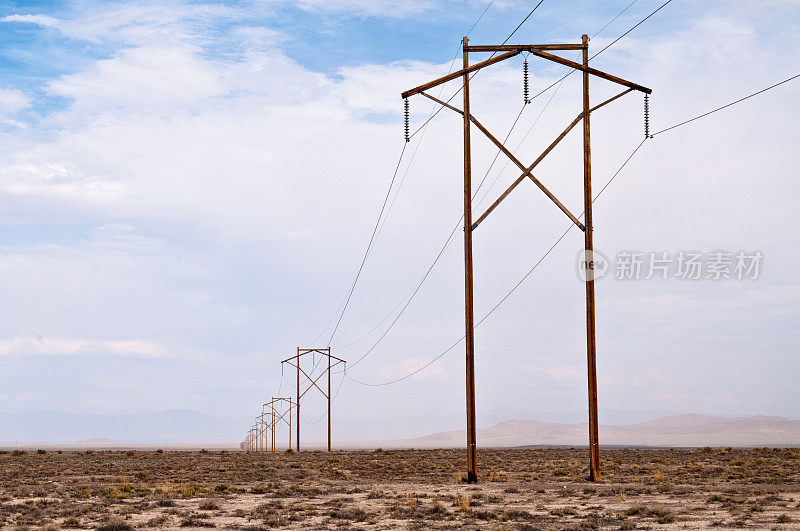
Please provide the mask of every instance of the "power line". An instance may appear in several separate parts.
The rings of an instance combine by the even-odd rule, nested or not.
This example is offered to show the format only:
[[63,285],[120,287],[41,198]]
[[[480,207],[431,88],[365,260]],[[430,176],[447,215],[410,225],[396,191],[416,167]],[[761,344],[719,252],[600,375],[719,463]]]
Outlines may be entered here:
[[[573,228],[574,224],[570,224],[567,228],[556,240],[553,244],[533,266],[487,313],[475,324],[476,328],[483,322],[516,291]],[[784,80],[732,102],[654,133],[651,138],[658,134],[677,128],[749,99],[800,77],[799,73]],[[461,338],[434,358],[414,371],[404,376],[391,381],[375,384],[360,381],[352,378],[348,373],[347,377],[359,384],[369,386],[383,386],[393,384],[411,377],[420,372],[440,359],[461,342],[465,336]],[[618,169],[593,198],[593,204],[611,184],[637,153],[648,139],[646,136],[637,146]]]
[[[462,216],[436,256],[433,262],[423,275],[422,279],[417,283],[415,288],[413,288],[410,296],[399,313],[377,340],[364,354],[348,367],[339,372],[346,372],[347,368],[351,369],[369,355],[380,343],[388,334],[405,311],[425,281],[451,241],[463,217]],[[498,158],[501,151],[498,149],[489,167],[479,183],[473,195],[473,199],[475,198],[482,187],[491,170]],[[543,2],[542,0],[533,8],[523,20],[509,35],[502,44],[507,43],[510,39],[530,17]],[[629,33],[647,19],[651,17],[672,0],[668,1],[624,33],[613,42],[612,45]],[[509,138],[526,108],[527,104],[523,104],[521,109],[511,126],[503,141],[504,145]],[[596,36],[622,15],[626,11],[639,0],[635,0],[622,10],[608,23],[594,34]],[[554,96],[553,95],[542,110],[534,123],[526,134],[524,140],[527,136],[552,100]],[[407,296],[385,317],[380,322],[382,323],[392,315],[398,306],[402,304],[409,295],[405,295]],[[445,107],[441,106],[423,125],[423,127],[440,111]],[[554,85],[563,82],[569,74],[567,74],[559,80],[554,83]],[[380,323],[367,333],[367,336],[380,326]],[[594,55],[596,56],[610,46],[610,45]],[[459,93],[461,88],[448,101],[448,102]],[[363,337],[351,343],[348,346],[363,339]],[[546,89],[533,98],[537,97],[547,90]],[[507,167],[508,162],[501,172]]]
[[[630,33],[636,28],[670,3],[673,0],[667,0],[666,2],[649,14],[643,19],[630,28],[611,43],[590,57],[590,60],[598,56]],[[576,70],[572,69],[559,79],[555,81],[530,99],[534,99],[538,97],[560,83],[565,79],[573,74]],[[619,17],[623,13],[634,4],[631,4],[622,10],[615,19]],[[595,34],[595,36],[600,33],[599,32]]]
[[[414,151],[395,194],[394,198],[390,204],[387,212],[386,205],[389,198],[406,150],[407,144],[405,141],[402,149],[385,197],[383,202],[366,250],[358,269],[356,276],[347,295],[334,313],[329,321],[320,333],[313,341],[314,343],[324,334],[338,314],[339,317],[328,342],[329,346],[340,325],[358,281],[372,247],[377,236],[381,231],[391,210],[408,173],[424,136],[417,142]],[[483,18],[488,10],[493,5],[495,0],[491,0],[486,6],[479,16],[468,30],[467,35],[472,32],[477,25]],[[512,33],[509,37],[514,34],[538,7],[538,4]],[[449,68],[448,73],[452,70],[456,59],[458,55],[458,50],[452,60]],[[438,111],[432,109],[431,116],[422,127],[426,126]],[[283,380],[283,365],[281,380],[279,384],[279,395]],[[317,368],[319,361],[313,367],[311,373],[313,375]],[[444,89],[444,86],[439,91],[440,96]],[[344,379],[343,378],[339,385],[339,389]],[[382,226],[381,222],[382,217],[384,222]],[[386,211],[386,217],[384,217],[384,211]],[[539,5],[544,1],[540,0]],[[336,394],[338,396],[338,388]]]
[[592,36],[592,38],[596,37],[597,35],[601,33],[627,11],[631,7],[638,2],[638,0],[634,0],[622,10],[605,25]]
[[388,201],[391,191],[399,170],[402,159],[406,149],[407,143],[404,143],[401,153],[396,166],[385,197],[380,210],[368,244],[355,278],[346,297],[344,306],[341,312],[328,342],[329,346],[337,331],[348,306],[369,254],[372,248],[379,225]]
[[[543,2],[545,0],[540,0],[517,27],[510,33],[502,43],[504,46],[510,39],[534,13]],[[415,135],[441,112],[444,108],[444,106],[439,106],[435,113],[430,117],[418,128],[409,136],[412,137]],[[459,87],[445,102],[448,103],[463,90],[463,87]],[[475,71],[469,78],[471,81],[479,71]],[[495,56],[496,52],[493,52],[490,56],[490,58]]]
[[[380,224],[382,218],[403,158],[408,142],[405,142],[396,166],[385,197],[380,210],[378,218],[374,227],[366,250],[354,280],[342,307],[339,317],[328,341],[328,345],[330,345],[341,323],[361,274],[376,237]],[[471,32],[495,1],[491,0],[482,13],[473,24],[469,31]],[[535,7],[524,21],[529,17],[544,0],[540,0],[539,4]],[[426,126],[436,113],[434,113],[425,123],[422,127]],[[406,172],[407,173],[411,163],[416,154],[416,148]],[[522,24],[520,24],[512,33],[516,32]],[[421,142],[421,139],[417,144],[417,150]],[[453,62],[451,62],[450,70],[453,66]],[[405,174],[402,180],[405,181]]]
[[[530,134],[554,99],[566,78],[575,72],[571,69],[566,75],[552,85],[529,100],[532,101],[545,92],[552,86],[556,86],[556,89],[546,103],[516,148],[519,149]],[[593,34],[591,38],[594,38],[601,33],[628,10],[631,7],[639,1],[634,0],[624,8],[599,30]],[[490,191],[494,186],[510,163],[510,160],[506,160],[504,166],[496,176],[481,198],[478,203],[482,203]],[[501,151],[498,150],[487,172],[491,170]],[[577,61],[580,57],[579,53],[576,59]]]
[[687,124],[727,108],[770,90],[800,77],[799,73],[784,80],[732,102],[717,108],[679,123],[666,128],[652,134],[654,136]]
[[[553,251],[572,229],[575,225],[572,222],[566,229],[555,241],[531,268],[525,274],[475,325],[476,329],[481,324],[497,310],[530,276]],[[361,385],[373,387],[379,387],[394,384],[409,378],[417,374],[431,365],[443,357],[464,340],[465,336],[463,334],[458,340],[449,346],[435,357],[410,373],[403,376],[387,382],[377,383],[364,382],[356,379],[345,372],[345,375],[351,380]],[[645,138],[632,152],[607,182],[595,196],[592,201],[593,204],[603,192],[627,165],[633,157],[640,149],[647,139]],[[583,217],[583,213],[578,217]]]
[[484,9],[483,11],[470,28],[467,33],[468,36],[472,31],[482,19],[491,6],[493,5],[495,0],[491,0]]
[[[456,228],[451,234],[437,255],[432,264],[425,273],[417,286],[413,291],[411,297],[386,331],[381,336],[375,344],[360,358],[350,366],[351,368],[357,364],[373,350],[388,333],[410,303],[414,296],[421,287],[425,280],[428,276],[450,242],[455,232]],[[502,44],[506,44],[513,36],[524,24],[528,20],[544,1],[545,0],[540,0],[526,16],[505,39]],[[427,126],[427,125],[445,106],[440,106],[415,132],[410,135],[411,138],[418,132]],[[525,106],[523,106],[513,123],[504,141],[507,141],[525,109]],[[362,260],[362,265],[357,276],[347,300],[348,303],[353,290],[360,274],[361,268],[363,268],[363,264],[366,259],[366,253],[363,262]],[[474,196],[480,189],[488,175],[489,171],[488,169],[486,173],[480,182]],[[451,100],[459,93],[461,89],[458,89],[447,101]],[[338,328],[339,323],[337,321],[337,326],[331,336],[331,341]],[[344,310],[342,310],[342,317],[347,306],[346,302]],[[498,152],[495,156],[495,161],[500,153],[498,149]],[[485,10],[478,19],[482,18],[486,10]],[[477,73],[476,71],[470,78],[474,77]],[[473,28],[470,29],[470,31],[474,28],[475,24],[473,24]],[[375,235],[373,231],[373,240]],[[491,56],[495,56],[494,52]],[[451,69],[453,64],[451,61]],[[418,142],[417,147],[420,146]],[[369,246],[367,252],[369,252]],[[339,321],[341,321],[341,315]],[[401,181],[404,180],[405,176]],[[396,176],[397,169],[395,173]],[[372,239],[370,243],[371,246]],[[385,317],[382,321],[386,319]],[[488,5],[486,9],[488,9]],[[399,162],[398,167],[399,169]],[[380,222],[380,215],[379,220]]]
[[648,15],[616,39],[607,45],[589,58],[592,59],[596,57],[613,45],[626,36],[640,25],[660,11],[662,9],[672,2],[672,0],[666,0],[663,4]]

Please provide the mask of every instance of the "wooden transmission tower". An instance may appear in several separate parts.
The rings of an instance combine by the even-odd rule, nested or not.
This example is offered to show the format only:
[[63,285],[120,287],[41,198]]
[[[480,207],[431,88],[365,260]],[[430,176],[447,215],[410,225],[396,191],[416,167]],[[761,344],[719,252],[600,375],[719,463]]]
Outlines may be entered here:
[[270,402],[263,404],[262,409],[269,406],[271,415],[271,451],[275,453],[275,441],[277,426],[281,423],[288,425],[288,449],[292,450],[292,433],[291,414],[295,403],[289,397],[273,397]]
[[[300,452],[300,406],[302,397],[314,387],[327,399],[327,450],[332,451],[331,430],[331,405],[332,401],[331,390],[331,368],[339,364],[344,364],[347,362],[331,354],[331,347],[321,348],[302,348],[298,347],[296,355],[286,359],[281,362],[296,368],[296,400],[294,404],[296,412],[296,450]],[[315,379],[311,377],[317,365],[314,365],[309,374],[301,367],[302,358],[310,354],[314,356],[318,354],[327,360],[327,365]],[[319,380],[327,375],[327,392],[318,385]],[[308,387],[301,392],[301,382],[309,381]],[[301,380],[301,372],[305,379]]]
[[[467,37],[463,38],[463,68],[457,71],[402,93],[406,111],[406,142],[410,139],[408,132],[408,97],[420,94],[463,116],[464,164],[464,217],[466,376],[467,432],[468,467],[467,482],[477,482],[474,356],[473,277],[472,233],[480,224],[511,192],[519,183],[528,178],[576,225],[584,232],[584,265],[585,271],[587,352],[589,420],[590,480],[601,481],[598,434],[595,329],[595,310],[591,174],[590,113],[632,91],[639,91],[649,95],[651,89],[596,69],[589,67],[589,37],[583,34],[581,44],[507,45],[470,46]],[[472,73],[515,56],[522,52],[582,71],[582,111],[530,166],[525,166],[471,114],[469,84]],[[585,224],[581,223],[531,172],[577,124],[583,121],[583,167]],[[522,173],[473,224],[472,218],[471,151],[470,136],[472,123],[513,162]],[[589,97],[589,84],[590,74],[626,87],[621,93],[591,108]],[[429,89],[458,78],[463,82],[463,111],[426,93]],[[582,63],[571,61],[550,52],[552,51],[582,50]],[[493,52],[493,57],[470,66],[469,53]],[[525,102],[529,102],[526,89]]]

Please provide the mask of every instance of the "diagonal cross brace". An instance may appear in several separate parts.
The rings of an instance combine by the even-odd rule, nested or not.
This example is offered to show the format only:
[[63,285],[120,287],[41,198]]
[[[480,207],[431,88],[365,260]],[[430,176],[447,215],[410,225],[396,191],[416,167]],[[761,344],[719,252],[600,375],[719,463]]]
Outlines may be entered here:
[[[536,167],[556,146],[583,118],[584,114],[582,111],[541,154],[528,169],[529,171]],[[502,202],[525,177],[529,173],[524,173],[514,181],[482,215],[477,220],[472,226],[473,230]],[[589,109],[590,114],[596,110],[610,103],[634,90],[633,88],[629,88]],[[580,229],[585,231],[585,225],[579,224]]]
[[[525,177],[529,177],[555,205],[559,207],[581,230],[585,230],[584,226],[530,171],[545,157],[543,155],[529,167],[525,167],[507,148],[482,125],[474,116],[470,114],[470,120],[492,142],[520,169],[524,172],[511,188],[507,190],[506,195]],[[463,111],[453,106],[441,101],[425,92],[421,92],[422,95],[458,113],[464,115]],[[486,214],[471,226],[473,231],[481,221],[485,218]],[[566,135],[566,131],[561,138]],[[572,124],[577,123],[578,119]]]
[[328,395],[315,383],[327,373],[327,369],[323,370],[318,377],[314,381],[302,368],[298,367],[298,368],[306,377],[311,383],[311,384],[300,396],[301,399],[312,387],[316,387],[327,399]]
[[[526,168],[481,124],[471,115],[470,120],[517,165],[524,173],[517,178],[479,218],[471,225],[473,231],[526,177],[531,178],[554,203],[584,232],[586,227],[581,223],[534,177],[531,172],[583,118],[583,113],[580,113],[539,156],[531,165]],[[616,95],[596,105],[590,109],[590,113],[610,103],[634,90],[634,88],[629,88]],[[424,92],[420,94],[462,115],[463,111]]]

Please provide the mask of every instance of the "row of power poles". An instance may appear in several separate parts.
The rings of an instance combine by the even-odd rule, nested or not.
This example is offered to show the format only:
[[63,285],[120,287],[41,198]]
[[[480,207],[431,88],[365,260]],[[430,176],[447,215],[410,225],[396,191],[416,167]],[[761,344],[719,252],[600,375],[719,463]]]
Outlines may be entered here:
[[[280,426],[286,426],[288,430],[288,450],[300,451],[301,442],[300,433],[301,420],[300,413],[300,405],[302,400],[309,391],[316,390],[327,400],[327,450],[332,451],[332,437],[331,408],[332,404],[331,383],[332,369],[347,362],[331,354],[331,348],[298,348],[295,355],[281,361],[282,369],[285,364],[295,369],[296,379],[296,393],[294,397],[274,397],[262,405],[261,413],[255,417],[255,423],[248,431],[241,445],[242,450],[252,452],[276,451],[276,432]],[[292,447],[293,425],[295,429],[295,448]],[[321,364],[321,373],[315,374]],[[311,368],[309,368],[309,357],[311,357]]]
[[[529,180],[538,188],[584,233],[582,258],[585,275],[586,337],[588,402],[589,480],[601,481],[598,426],[595,321],[595,302],[591,166],[590,117],[597,110],[633,91],[645,93],[645,114],[651,89],[589,66],[589,37],[583,35],[580,43],[566,44],[491,45],[483,46],[470,45],[467,36],[463,38],[463,62],[462,69],[404,92],[402,96],[408,110],[408,97],[421,95],[463,116],[463,190],[465,309],[467,445],[467,482],[477,482],[477,456],[474,359],[475,351],[473,287],[473,232],[522,181]],[[581,111],[537,158],[529,165],[525,165],[513,154],[472,114],[470,106],[470,79],[480,70],[524,53],[568,67],[582,74]],[[296,450],[300,450],[300,406],[302,397],[314,388],[328,400],[328,450],[331,450],[331,368],[346,361],[331,355],[330,347],[322,348],[298,348],[295,355],[281,362],[296,369],[296,395],[294,400],[278,397],[267,403],[269,411],[262,409],[242,446],[246,451],[274,450],[275,431],[278,423],[287,419],[291,428],[291,412],[295,412]],[[534,174],[535,167],[581,122],[583,143],[583,223]],[[522,173],[484,213],[473,222],[471,172],[471,134],[473,126],[486,136]],[[447,82],[460,79],[464,106],[460,109],[425,92]],[[591,76],[625,87],[622,92],[593,106],[590,102],[589,85]],[[319,375],[312,378],[319,362],[308,372],[301,363],[309,355],[319,355],[327,364]],[[567,59],[553,52],[579,51],[583,59],[579,62]],[[492,53],[490,58],[470,65],[471,54]],[[276,414],[276,401],[289,410]],[[319,383],[327,376],[326,391]],[[406,142],[410,139],[406,120]],[[307,385],[301,392],[301,383],[306,381]],[[526,84],[525,102],[529,103]],[[266,444],[269,436],[271,445]]]

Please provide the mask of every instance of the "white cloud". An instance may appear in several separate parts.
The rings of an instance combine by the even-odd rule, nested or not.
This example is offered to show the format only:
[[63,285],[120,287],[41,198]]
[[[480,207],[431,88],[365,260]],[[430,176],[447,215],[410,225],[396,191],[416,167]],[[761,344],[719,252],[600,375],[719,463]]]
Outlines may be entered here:
[[403,2],[395,2],[391,0],[263,0],[268,4],[293,4],[310,11],[331,12],[341,12],[372,16],[392,17],[400,17],[415,13],[421,13],[435,8],[438,4],[431,0],[407,0]]
[[61,21],[57,18],[45,15],[19,14],[13,14],[0,18],[0,21],[5,22],[14,22],[29,23],[44,27],[57,27]]
[[31,98],[21,91],[17,90],[0,88],[0,123],[10,123],[14,125],[23,125],[13,120],[19,113],[27,108],[31,105]]
[[74,113],[81,113],[94,110],[111,111],[120,106],[133,106],[146,113],[161,112],[196,105],[203,100],[221,94],[223,88],[213,66],[201,60],[198,56],[199,49],[191,46],[142,46],[123,50],[116,58],[97,61],[90,70],[76,74],[64,76],[53,81],[48,86],[48,92],[53,95],[74,99],[76,103],[70,110]]
[[10,339],[0,339],[0,356],[89,356],[112,357],[129,357],[159,359],[170,357],[169,352],[162,346],[149,341],[139,340],[106,340],[63,338],[47,338],[39,336],[32,337],[14,337]]

